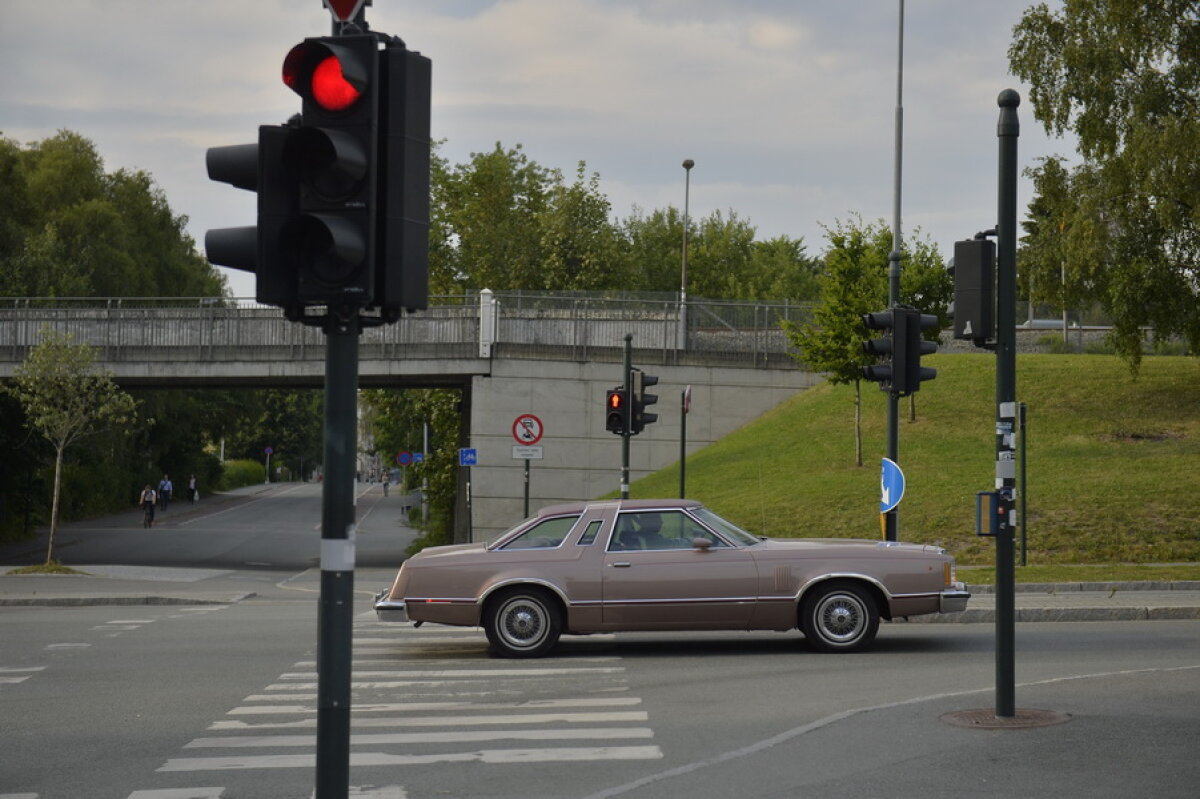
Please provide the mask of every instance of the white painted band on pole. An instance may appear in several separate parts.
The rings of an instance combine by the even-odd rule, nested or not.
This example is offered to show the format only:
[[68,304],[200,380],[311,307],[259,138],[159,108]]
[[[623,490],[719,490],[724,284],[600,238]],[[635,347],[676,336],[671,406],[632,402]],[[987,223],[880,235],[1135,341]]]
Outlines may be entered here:
[[321,571],[353,571],[355,567],[355,541],[353,537],[346,539],[322,539],[321,550]]

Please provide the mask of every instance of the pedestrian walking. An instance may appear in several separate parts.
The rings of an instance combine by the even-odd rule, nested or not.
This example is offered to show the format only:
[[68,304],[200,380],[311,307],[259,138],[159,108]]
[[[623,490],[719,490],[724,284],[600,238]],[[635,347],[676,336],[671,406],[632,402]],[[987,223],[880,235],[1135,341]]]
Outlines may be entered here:
[[198,500],[198,495],[197,480],[194,474],[190,476],[188,483],[188,494],[189,502],[193,504]]
[[158,493],[160,508],[163,512],[166,510],[170,502],[173,486],[171,481],[165,473],[159,484]]

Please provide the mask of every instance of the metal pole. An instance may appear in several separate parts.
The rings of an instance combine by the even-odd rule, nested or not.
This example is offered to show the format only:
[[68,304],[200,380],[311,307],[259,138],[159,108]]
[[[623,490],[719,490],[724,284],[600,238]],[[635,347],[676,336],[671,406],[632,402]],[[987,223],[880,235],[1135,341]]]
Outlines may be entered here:
[[999,144],[999,173],[997,242],[997,357],[996,380],[997,424],[996,488],[1000,494],[1001,518],[996,538],[996,718],[1012,718],[1015,714],[1015,580],[1013,515],[1015,484],[1016,361],[1015,357],[1016,329],[1017,155],[1019,93],[1008,88],[999,94],[997,101],[1000,111],[997,133]]
[[687,346],[687,292],[688,253],[689,211],[690,187],[690,171],[694,166],[694,162],[691,158],[683,160],[682,165],[685,170],[685,200],[683,222],[682,251],[681,287],[680,296],[680,318],[677,339],[677,349],[686,350]]
[[679,498],[685,498],[686,472],[686,426],[688,410],[688,389],[681,392],[681,420],[680,443],[680,459],[679,457],[680,471]]
[[1027,480],[1026,461],[1027,443],[1026,430],[1027,404],[1021,401],[1018,405],[1019,441],[1018,445],[1019,463],[1019,478],[1018,491],[1019,511],[1017,515],[1017,523],[1020,529],[1020,565],[1023,567],[1027,565],[1027,517],[1026,512],[1027,490]]
[[527,457],[524,461],[524,501],[523,518],[529,518],[530,483],[530,461]]
[[[428,530],[428,480],[427,471],[423,470],[423,474],[421,492],[421,501],[422,507],[421,514],[422,528]],[[423,459],[427,459],[429,450],[429,424],[427,419],[423,421],[423,434],[422,455]]]
[[632,334],[627,333],[624,337],[624,348],[623,385],[626,397],[625,408],[625,420],[622,441],[621,492],[621,499],[629,499],[630,475],[630,441],[632,425],[632,384],[631,377],[632,365],[631,348]]
[[[889,306],[895,308],[901,303],[900,268],[902,241],[901,234],[902,162],[903,105],[902,100],[903,76],[904,0],[899,1],[896,104],[894,118],[894,171],[892,249],[889,255],[888,281],[889,289]],[[899,464],[898,443],[899,407],[900,397],[892,392],[887,393],[887,458]],[[884,513],[884,538],[888,541],[899,541],[898,507]]]
[[325,425],[324,438],[325,479],[323,483],[320,599],[319,603],[317,668],[318,676],[317,721],[316,799],[347,799],[349,782],[353,595],[355,556],[355,474],[357,411],[359,318],[356,312],[339,319],[331,314],[326,325]]

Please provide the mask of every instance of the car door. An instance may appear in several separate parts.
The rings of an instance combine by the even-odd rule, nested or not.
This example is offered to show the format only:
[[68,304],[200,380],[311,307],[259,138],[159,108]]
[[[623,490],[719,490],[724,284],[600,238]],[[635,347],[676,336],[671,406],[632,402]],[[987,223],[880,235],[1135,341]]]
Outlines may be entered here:
[[[618,514],[605,553],[602,576],[602,619],[605,627],[613,629],[739,629],[747,627],[757,600],[758,574],[752,554],[746,549],[731,545],[681,510],[644,511],[640,510]],[[697,548],[692,542],[697,537],[713,541],[711,548]]]

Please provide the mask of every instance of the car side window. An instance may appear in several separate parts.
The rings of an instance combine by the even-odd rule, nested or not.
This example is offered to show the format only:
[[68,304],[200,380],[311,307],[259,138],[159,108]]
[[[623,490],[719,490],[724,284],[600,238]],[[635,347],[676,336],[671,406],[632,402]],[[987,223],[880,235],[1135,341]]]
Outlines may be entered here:
[[578,543],[579,546],[584,546],[591,545],[595,540],[602,525],[602,520],[596,519],[589,522]]
[[547,519],[535,525],[505,544],[499,548],[504,550],[525,549],[554,548],[559,546],[573,527],[579,516],[566,516]]
[[686,514],[676,511],[644,511],[619,514],[609,549],[613,551],[682,549],[691,549],[695,538],[704,538],[712,541],[714,547],[728,546],[724,541]]

